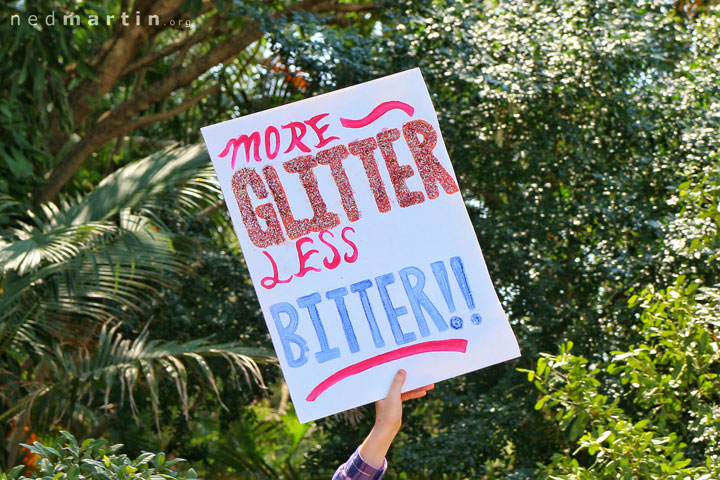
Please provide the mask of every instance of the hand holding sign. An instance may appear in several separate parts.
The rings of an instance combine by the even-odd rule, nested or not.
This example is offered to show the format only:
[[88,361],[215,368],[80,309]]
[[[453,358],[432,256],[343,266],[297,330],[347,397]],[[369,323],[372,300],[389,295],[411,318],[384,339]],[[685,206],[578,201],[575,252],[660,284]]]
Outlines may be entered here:
[[373,429],[359,448],[359,452],[364,460],[375,468],[381,468],[387,453],[392,442],[399,431],[402,421],[403,402],[425,396],[428,391],[434,388],[434,383],[402,394],[401,391],[406,379],[407,373],[401,369],[395,374],[387,396],[375,403],[376,410],[375,423]]
[[433,106],[419,71],[416,69],[202,129],[297,412],[303,422],[384,398],[395,372],[401,367],[412,373],[404,389],[409,390],[519,356],[518,346],[493,288],[444,145]]

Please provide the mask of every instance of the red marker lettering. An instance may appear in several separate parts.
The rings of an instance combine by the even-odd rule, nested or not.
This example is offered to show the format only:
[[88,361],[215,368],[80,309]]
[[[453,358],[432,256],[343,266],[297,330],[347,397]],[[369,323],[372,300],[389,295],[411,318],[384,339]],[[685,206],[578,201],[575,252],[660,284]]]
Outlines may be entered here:
[[279,283],[287,283],[292,280],[292,276],[285,280],[279,280],[279,274],[278,270],[277,265],[273,258],[267,251],[262,251],[270,261],[272,266],[273,271],[273,275],[269,277],[264,277],[260,282],[263,287],[267,289],[271,289],[275,287]]
[[321,148],[332,141],[340,138],[336,136],[325,138],[323,136],[325,132],[329,127],[327,124],[320,127],[319,128],[317,124],[320,120],[329,115],[329,113],[325,113],[314,116],[310,119],[305,121],[304,123],[311,127],[317,136],[320,143],[314,146],[317,148]]
[[290,145],[284,153],[288,153],[295,148],[299,148],[303,152],[307,153],[311,151],[301,140],[305,134],[307,130],[307,128],[304,123],[300,122],[290,122],[289,124],[281,126],[283,127],[281,128],[290,129],[292,137]]
[[320,272],[320,268],[310,267],[305,264],[313,254],[319,253],[319,251],[314,249],[303,252],[302,249],[302,245],[306,243],[313,243],[313,238],[305,237],[300,239],[296,242],[296,246],[300,267],[299,271],[294,275],[297,277],[303,277],[307,272],[312,271]]
[[236,138],[229,140],[223,150],[219,155],[220,158],[224,158],[230,151],[232,148],[231,163],[231,168],[235,168],[237,154],[240,146],[245,145],[246,163],[250,163],[250,149],[253,148],[254,155],[254,159],[259,162],[262,160],[259,154],[260,135],[258,132],[254,132],[249,136],[242,134]]
[[331,269],[335,269],[341,262],[342,258],[339,252],[336,247],[324,239],[322,235],[329,234],[334,239],[334,235],[329,230],[324,230],[320,232],[319,237],[320,241],[328,247],[330,248],[333,253],[333,258],[330,262],[327,256],[323,260],[323,264],[326,268]]
[[[268,159],[274,159],[277,155],[280,149],[280,135],[278,130],[273,126],[269,126],[265,131],[264,139],[265,141],[265,151]],[[271,153],[270,148],[271,141],[270,139],[271,135],[275,135],[275,148]]]
[[350,240],[346,237],[346,232],[349,230],[354,233],[356,231],[351,227],[346,227],[342,229],[341,234],[342,239],[351,247],[353,251],[352,255],[345,254],[344,257],[345,261],[349,263],[354,263],[357,259],[359,254],[358,249],[355,243]]

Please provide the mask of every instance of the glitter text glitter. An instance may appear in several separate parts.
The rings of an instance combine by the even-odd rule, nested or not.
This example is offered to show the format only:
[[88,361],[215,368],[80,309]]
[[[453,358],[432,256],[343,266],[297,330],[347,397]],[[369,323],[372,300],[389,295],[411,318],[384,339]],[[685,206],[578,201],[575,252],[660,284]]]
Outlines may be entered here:
[[[452,176],[442,165],[433,152],[438,140],[437,133],[431,124],[423,120],[412,120],[403,124],[401,128],[384,129],[374,136],[321,150],[314,155],[302,155],[280,163],[285,172],[296,175],[306,194],[313,211],[312,218],[296,219],[293,214],[275,165],[266,165],[261,169],[262,177],[256,168],[245,167],[238,169],[234,174],[231,181],[233,193],[238,204],[244,225],[253,244],[260,248],[278,245],[289,239],[294,240],[309,234],[331,229],[341,223],[340,215],[329,210],[319,187],[314,169],[323,166],[329,168],[340,197],[346,218],[351,222],[357,221],[360,217],[353,188],[344,166],[344,162],[359,160],[362,164],[379,213],[389,212],[392,208],[387,189],[381,176],[376,154],[377,149],[383,159],[397,203],[402,208],[423,203],[426,198],[435,200],[440,194],[438,184],[447,195],[457,193],[459,189]],[[407,144],[424,187],[424,192],[410,190],[406,180],[416,174],[412,165],[400,163],[393,144],[402,138]],[[261,201],[271,196],[274,201],[253,205],[249,190]],[[331,137],[322,140],[318,145],[327,143]]]

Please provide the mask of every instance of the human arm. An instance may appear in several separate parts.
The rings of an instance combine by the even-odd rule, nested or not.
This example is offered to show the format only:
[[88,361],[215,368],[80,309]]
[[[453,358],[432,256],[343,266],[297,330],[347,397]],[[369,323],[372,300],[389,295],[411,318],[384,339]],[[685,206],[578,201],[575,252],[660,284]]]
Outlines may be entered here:
[[434,383],[405,393],[401,393],[407,374],[405,370],[401,369],[396,374],[392,382],[389,393],[385,399],[376,402],[376,415],[374,427],[359,448],[360,455],[370,465],[378,468],[382,466],[386,455],[395,437],[399,431],[402,423],[402,403],[407,400],[424,397],[428,391],[434,388]]
[[405,370],[400,369],[394,377],[387,397],[375,403],[376,414],[374,427],[360,446],[345,464],[338,468],[332,480],[379,479],[384,475],[386,467],[385,457],[402,424],[402,403],[407,400],[422,397],[435,386],[431,384],[402,394],[401,390],[407,375]]

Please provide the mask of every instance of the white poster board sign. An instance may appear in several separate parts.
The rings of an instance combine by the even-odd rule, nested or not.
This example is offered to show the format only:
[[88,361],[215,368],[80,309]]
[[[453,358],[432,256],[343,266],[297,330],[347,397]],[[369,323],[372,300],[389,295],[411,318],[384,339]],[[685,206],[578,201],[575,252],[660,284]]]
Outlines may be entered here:
[[407,369],[406,391],[520,356],[518,345],[494,290],[441,135],[433,104],[418,68],[334,92],[203,128],[203,133],[298,416],[302,423],[384,398],[396,370]]

